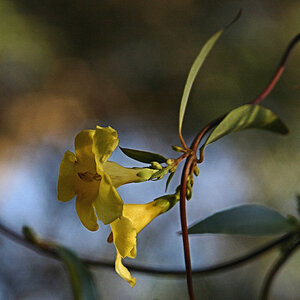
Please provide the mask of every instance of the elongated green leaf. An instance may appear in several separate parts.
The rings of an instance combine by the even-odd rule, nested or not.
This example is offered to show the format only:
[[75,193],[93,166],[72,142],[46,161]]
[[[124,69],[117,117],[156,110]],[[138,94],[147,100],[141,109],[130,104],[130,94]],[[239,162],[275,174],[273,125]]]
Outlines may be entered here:
[[170,164],[169,166],[167,166],[163,168],[160,170],[159,170],[150,177],[150,180],[161,179],[160,177],[162,177],[167,174],[172,167]]
[[174,171],[172,174],[171,172],[167,180],[166,185],[165,192],[167,192],[168,188],[169,185],[175,173]]
[[218,212],[212,215],[192,226],[187,230],[191,234],[202,234],[206,233],[225,234],[234,234],[256,236],[274,235],[292,231],[296,228],[296,225],[278,212],[261,205],[242,205]]
[[188,75],[188,77],[184,88],[183,95],[181,101],[179,113],[179,133],[181,133],[183,120],[185,113],[186,108],[188,101],[189,96],[192,86],[199,71],[205,60],[205,59],[213,47],[214,45],[221,35],[223,33],[224,29],[223,28],[216,33],[208,40],[200,51],[193,64]]
[[184,89],[179,111],[179,135],[181,135],[182,127],[183,120],[191,89],[197,75],[207,56],[210,52],[214,45],[217,41],[223,32],[227,29],[234,23],[238,20],[241,14],[241,10],[240,10],[231,23],[226,26],[218,31],[206,42],[200,51],[193,64],[189,72],[187,80]]
[[159,163],[163,163],[166,162],[167,159],[161,155],[159,154],[143,151],[132,149],[124,148],[120,147],[121,150],[124,154],[133,159],[144,163],[150,163],[154,161]]
[[277,133],[283,134],[287,134],[289,131],[285,124],[279,119],[277,115],[270,110],[261,106],[257,105],[246,104],[235,109],[228,113],[224,119],[220,123],[210,134],[204,145],[202,146],[201,151],[209,144],[214,142],[226,135],[235,132],[250,128],[254,128],[268,130]]
[[84,263],[79,259],[75,253],[70,250],[66,248],[61,246],[57,246],[58,253],[69,275],[72,287],[75,300],[98,300],[96,289],[93,280],[92,275]]

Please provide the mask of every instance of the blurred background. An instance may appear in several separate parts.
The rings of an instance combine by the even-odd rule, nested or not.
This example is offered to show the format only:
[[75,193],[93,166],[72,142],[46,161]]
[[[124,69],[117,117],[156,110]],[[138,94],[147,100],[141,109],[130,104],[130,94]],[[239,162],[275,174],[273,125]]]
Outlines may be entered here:
[[[115,254],[114,246],[105,242],[110,228],[101,224],[99,232],[90,232],[82,226],[75,212],[75,202],[61,203],[56,200],[56,184],[59,165],[64,152],[72,149],[75,134],[84,129],[110,125],[118,131],[121,146],[151,151],[173,158],[177,156],[169,146],[179,144],[177,135],[178,109],[184,85],[190,66],[205,41],[222,26],[230,22],[240,8],[244,11],[239,21],[223,35],[203,66],[193,88],[183,128],[184,134],[189,144],[201,127],[220,114],[255,98],[268,83],[288,43],[300,30],[300,2],[292,0],[280,1],[207,1],[184,0],[168,1],[128,1],[32,0],[22,1],[0,0],[0,222],[20,233],[23,225],[31,226],[41,236],[70,247],[80,254],[101,259],[114,260]],[[263,105],[271,109],[285,121],[291,132],[288,136],[279,136],[265,131],[253,130],[229,136],[207,148],[205,161],[200,167],[200,175],[195,184],[193,200],[188,203],[187,210],[189,224],[227,207],[243,203],[263,203],[286,214],[295,214],[295,195],[299,190],[299,141],[300,49],[299,44],[290,57],[283,77]],[[47,299],[73,299],[67,276],[61,264],[25,248],[0,235],[0,299]],[[137,283],[133,289],[111,269],[93,268],[100,299],[148,300],[187,299],[185,279],[163,276],[153,276],[136,273]],[[273,252],[241,268],[215,275],[194,278],[195,290],[198,299],[256,299],[266,272],[279,253]],[[152,222],[138,237],[138,256],[134,262],[150,266],[184,268],[183,250],[181,238],[177,233],[180,229],[179,208],[175,208]],[[264,238],[249,238],[205,235],[191,237],[191,254],[194,267],[204,267],[242,255],[269,240]],[[272,289],[272,299],[299,299],[300,253],[296,253],[277,276]],[[164,182],[159,181],[120,187],[119,192],[126,203],[144,203],[164,194]],[[124,156],[118,148],[111,158],[125,166],[143,166]],[[179,178],[178,173],[170,186],[170,193],[176,188]]]

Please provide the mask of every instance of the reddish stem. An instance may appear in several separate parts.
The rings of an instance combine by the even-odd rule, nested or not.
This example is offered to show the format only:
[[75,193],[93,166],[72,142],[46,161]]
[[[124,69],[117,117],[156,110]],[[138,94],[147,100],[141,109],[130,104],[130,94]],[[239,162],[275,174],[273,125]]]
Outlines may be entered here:
[[[186,206],[186,191],[187,179],[193,167],[193,164],[196,160],[199,164],[203,161],[203,153],[199,160],[197,160],[196,153],[200,143],[206,133],[211,129],[219,124],[224,118],[228,114],[225,114],[212,121],[205,126],[197,135],[194,140],[190,148],[187,148],[186,144],[180,132],[179,137],[182,144],[185,149],[190,150],[182,174],[181,180],[180,201],[180,214],[181,220],[182,234],[184,249],[186,272],[187,281],[189,296],[191,300],[194,300],[195,298],[193,290],[192,275],[191,262],[189,246],[188,231],[187,227]],[[278,81],[282,74],[284,70],[286,62],[293,48],[300,39],[300,34],[298,34],[290,43],[284,54],[282,59],[276,72],[274,76],[268,85],[265,89],[251,104],[258,104],[267,97],[274,87]]]
[[191,262],[189,246],[188,231],[187,225],[186,208],[186,194],[187,178],[190,172],[191,167],[195,158],[194,155],[190,155],[192,156],[189,156],[185,163],[181,179],[180,200],[180,211],[181,225],[183,241],[185,261],[186,277],[187,280],[188,290],[190,300],[194,300],[195,298],[193,288],[192,275]]
[[189,150],[188,149],[187,145],[182,135],[181,130],[179,133],[179,138],[182,145],[185,150]]
[[263,92],[253,101],[252,100],[252,104],[258,104],[268,96],[280,78],[285,68],[285,65],[290,54],[295,45],[299,42],[300,38],[300,34],[298,34],[290,43],[287,48],[276,71],[275,74]]

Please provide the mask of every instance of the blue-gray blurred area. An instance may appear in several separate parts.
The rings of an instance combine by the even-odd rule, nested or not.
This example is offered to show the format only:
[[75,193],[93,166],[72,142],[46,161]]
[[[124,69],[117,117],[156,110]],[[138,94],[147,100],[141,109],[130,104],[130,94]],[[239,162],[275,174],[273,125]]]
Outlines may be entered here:
[[[179,145],[177,134],[178,110],[183,88],[190,66],[204,42],[221,27],[230,22],[240,8],[244,11],[239,21],[223,35],[203,66],[193,88],[183,127],[184,135],[189,143],[201,127],[219,115],[256,97],[268,83],[288,43],[300,30],[300,2],[295,0],[277,1],[224,1],[220,0],[130,1],[29,0],[25,1],[0,0],[0,222],[20,233],[23,225],[32,226],[38,235],[74,249],[77,253],[97,259],[115,260],[115,247],[105,242],[110,231],[108,226],[100,225],[99,232],[90,232],[82,226],[75,212],[75,202],[61,203],[56,200],[56,184],[59,164],[64,152],[73,149],[74,136],[83,129],[110,125],[119,132],[120,146],[158,152],[170,158],[176,158],[169,145]],[[291,132],[287,137],[257,130],[234,134],[207,147],[205,161],[200,167],[200,175],[196,180],[193,199],[187,203],[188,223],[192,223],[216,211],[241,203],[263,203],[286,214],[296,214],[295,196],[299,189],[299,144],[300,46],[290,56],[284,76],[264,103],[285,121]],[[61,264],[0,236],[0,300],[33,300],[37,299],[58,300],[72,299],[72,293],[66,273]],[[133,289],[111,269],[92,268],[100,299],[149,300],[188,299],[185,279],[165,276],[152,276],[134,272],[138,282]],[[243,267],[207,277],[194,277],[196,299],[257,299],[263,279],[279,252],[273,252]],[[183,249],[180,235],[179,206],[157,218],[139,234],[136,263],[150,266],[184,268]],[[191,237],[191,254],[193,267],[202,267],[240,256],[271,239],[204,235]],[[274,300],[299,300],[300,253],[296,253],[276,277],[271,295]],[[125,203],[144,203],[164,194],[164,181],[122,186],[119,191]],[[112,159],[126,166],[143,166],[124,156],[118,148],[113,154]],[[170,187],[170,192],[174,192],[180,178],[177,173]]]

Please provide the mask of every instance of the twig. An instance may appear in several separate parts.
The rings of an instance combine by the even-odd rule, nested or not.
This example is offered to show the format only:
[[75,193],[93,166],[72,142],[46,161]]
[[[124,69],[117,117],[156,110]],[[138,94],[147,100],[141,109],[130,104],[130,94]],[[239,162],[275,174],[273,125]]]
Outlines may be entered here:
[[[216,264],[217,265],[201,268],[195,268],[192,275],[211,275],[218,272],[226,271],[244,264],[262,255],[276,247],[292,238],[296,233],[291,232],[275,240],[270,242],[247,254],[235,259],[231,260],[227,262]],[[34,244],[26,239],[21,235],[13,231],[0,223],[0,231],[3,235],[12,240],[38,253],[55,259],[60,260],[55,249],[51,248],[41,248],[40,245]],[[181,277],[186,275],[186,271],[178,269],[165,269],[152,267],[142,266],[138,266],[134,264],[125,264],[128,269],[129,267],[132,271],[155,275],[173,276],[177,276]],[[98,260],[81,257],[81,260],[91,267],[98,267],[113,268],[115,267],[114,262],[110,261],[102,260]]]
[[[198,276],[208,275],[212,275],[219,272],[226,271],[230,270],[236,267],[239,267],[244,264],[267,253],[269,251],[292,238],[296,234],[293,232],[287,234],[256,249],[247,254],[237,258],[230,260],[227,262],[217,264],[212,266],[200,268],[194,268],[192,274]],[[186,271],[182,270],[170,269],[166,269],[150,267],[141,266],[126,264],[126,267],[130,268],[133,271],[156,275],[181,276],[186,275]],[[105,266],[102,261],[89,260],[85,259],[84,261],[91,266],[95,266],[114,267],[114,263],[109,264],[105,262]]]
[[189,150],[188,149],[187,145],[182,135],[181,131],[179,131],[179,138],[182,145],[185,150]]
[[252,101],[252,104],[258,104],[268,96],[280,78],[285,68],[285,65],[290,54],[295,45],[300,41],[300,34],[298,34],[290,43],[287,48],[273,77],[267,86],[264,90],[256,99]]
[[190,173],[190,170],[195,159],[195,154],[193,155],[191,154],[187,159],[184,166],[181,179],[180,198],[180,217],[181,223],[182,235],[184,250],[185,264],[186,272],[186,276],[189,296],[190,300],[194,300],[195,298],[193,289],[192,274],[190,254],[189,245],[188,231],[187,227],[186,206],[186,196],[187,178]]
[[55,248],[48,246],[50,247],[41,247],[41,245],[35,244],[32,242],[26,239],[21,235],[17,233],[0,223],[0,232],[8,238],[34,251],[39,253],[59,260],[59,258],[55,249]]
[[290,257],[294,252],[300,244],[300,239],[298,239],[294,244],[285,251],[284,252],[275,263],[270,270],[264,282],[262,290],[260,297],[260,300],[268,300],[271,287],[271,286],[275,277],[280,269],[284,264]]

